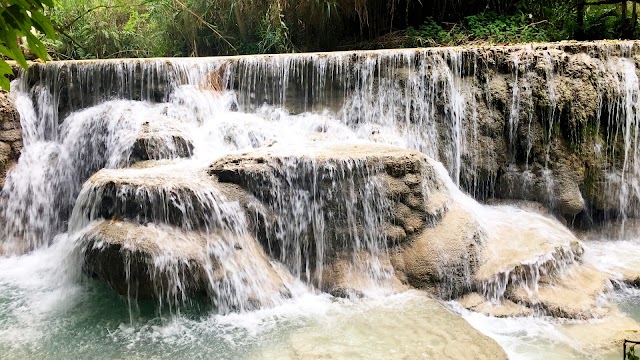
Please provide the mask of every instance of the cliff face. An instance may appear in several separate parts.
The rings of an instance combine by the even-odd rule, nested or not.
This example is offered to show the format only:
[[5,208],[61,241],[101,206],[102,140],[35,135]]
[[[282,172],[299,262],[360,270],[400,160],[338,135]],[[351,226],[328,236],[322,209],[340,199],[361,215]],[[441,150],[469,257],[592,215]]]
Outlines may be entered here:
[[20,155],[22,148],[22,137],[19,116],[13,101],[8,93],[4,92],[0,92],[0,185],[4,185],[6,174],[17,161]]
[[[638,216],[638,197],[634,190],[638,175],[637,142],[639,84],[637,75],[638,63],[638,46],[634,43],[594,43],[590,44],[545,45],[490,49],[482,49],[470,56],[476,65],[473,71],[461,75],[460,82],[468,104],[462,122],[464,144],[461,151],[460,184],[481,199],[496,198],[538,201],[576,225],[587,226],[597,221]],[[440,126],[446,126],[446,119]]]
[[188,84],[202,88],[204,79],[219,75],[219,83],[235,93],[239,111],[256,110],[265,104],[282,107],[291,113],[322,112],[357,131],[360,136],[374,141],[402,145],[418,150],[444,163],[455,182],[480,200],[501,199],[537,201],[575,225],[588,226],[607,220],[625,219],[640,216],[640,193],[637,179],[640,174],[639,148],[637,142],[640,111],[640,83],[638,79],[640,42],[594,42],[541,44],[514,46],[393,50],[315,54],[297,54],[215,58],[99,61],[36,64],[21,79],[19,87],[29,93],[38,107],[48,103],[55,106],[51,120],[61,122],[67,114],[113,97],[154,102],[172,101],[178,103],[186,101],[176,90],[178,86]]

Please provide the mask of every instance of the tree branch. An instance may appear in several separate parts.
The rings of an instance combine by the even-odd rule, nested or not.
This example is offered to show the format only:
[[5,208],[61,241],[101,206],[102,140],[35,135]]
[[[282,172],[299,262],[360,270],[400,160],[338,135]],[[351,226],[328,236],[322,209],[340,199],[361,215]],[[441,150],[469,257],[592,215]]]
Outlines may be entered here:
[[110,5],[112,6],[104,5],[99,5],[95,7],[87,9],[85,12],[75,18],[69,23],[58,29],[67,30],[74,24],[82,18],[87,15],[93,11],[100,9],[108,9],[125,7],[129,8],[134,7],[140,7],[145,5],[154,1],[155,0],[148,0],[142,2],[138,4],[130,5],[129,4],[125,5]]
[[236,48],[222,35],[214,25],[208,22],[201,17],[190,9],[189,7],[179,0],[173,0],[174,2],[178,4],[182,7],[192,15],[199,21],[209,28],[212,31],[221,39],[226,43],[238,54],[238,52]]

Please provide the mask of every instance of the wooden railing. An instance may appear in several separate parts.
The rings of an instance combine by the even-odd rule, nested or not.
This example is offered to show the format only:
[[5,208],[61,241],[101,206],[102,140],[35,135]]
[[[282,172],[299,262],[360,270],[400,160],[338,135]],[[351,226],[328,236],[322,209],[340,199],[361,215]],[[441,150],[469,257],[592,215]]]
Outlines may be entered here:
[[640,342],[639,341],[635,341],[627,340],[625,339],[623,343],[623,359],[626,360],[640,360],[640,355],[636,355],[635,352],[635,346],[639,344],[640,344]]

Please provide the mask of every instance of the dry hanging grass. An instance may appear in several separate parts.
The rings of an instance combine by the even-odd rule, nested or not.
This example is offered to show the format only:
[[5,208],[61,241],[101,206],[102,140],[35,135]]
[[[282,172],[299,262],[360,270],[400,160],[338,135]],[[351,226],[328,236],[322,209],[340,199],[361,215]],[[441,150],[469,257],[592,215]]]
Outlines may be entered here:
[[220,94],[224,89],[224,78],[228,64],[224,63],[215,70],[208,73],[200,83],[198,87],[199,89],[212,92],[216,94]]

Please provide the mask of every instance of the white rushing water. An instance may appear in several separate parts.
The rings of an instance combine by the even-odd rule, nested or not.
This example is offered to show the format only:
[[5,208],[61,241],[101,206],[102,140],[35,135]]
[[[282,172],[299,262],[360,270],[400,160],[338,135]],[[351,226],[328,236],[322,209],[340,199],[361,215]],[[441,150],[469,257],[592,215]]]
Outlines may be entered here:
[[[278,167],[269,196],[280,218],[264,231],[272,234],[273,248],[255,247],[245,211],[204,174],[208,166],[224,156],[269,147],[310,154],[314,143],[380,143],[414,149],[428,155],[455,202],[472,214],[482,229],[482,241],[506,247],[536,239],[557,239],[559,247],[574,235],[556,219],[508,206],[483,206],[466,193],[487,197],[492,191],[477,172],[481,108],[476,95],[490,97],[487,84],[470,83],[464,75],[487,65],[479,53],[445,49],[217,59],[190,59],[54,64],[39,67],[37,87],[24,75],[14,83],[14,96],[21,118],[24,147],[18,164],[8,175],[1,197],[0,284],[0,358],[177,358],[380,358],[475,357],[477,349],[460,349],[460,354],[449,353],[458,340],[450,335],[461,318],[498,342],[513,359],[608,357],[608,353],[586,347],[567,327],[589,321],[565,322],[544,316],[496,318],[467,310],[454,300],[443,304],[460,317],[448,317],[434,301],[415,291],[396,293],[383,286],[395,275],[383,262],[389,245],[382,231],[389,208],[382,185],[369,175],[378,170],[353,161],[334,162],[328,175],[312,161],[293,158]],[[121,299],[105,285],[82,275],[81,252],[104,246],[100,241],[84,245],[83,235],[100,230],[103,218],[115,222],[124,217],[142,225],[129,237],[132,242],[151,235],[159,244],[183,244],[182,253],[156,257],[151,267],[160,273],[172,268],[171,279],[153,278],[159,301]],[[619,92],[602,122],[624,124],[606,138],[622,137],[624,155],[619,174],[612,171],[607,184],[623,225],[638,212],[640,164],[639,124],[640,86],[632,58],[617,58],[609,63]],[[537,252],[521,268],[515,259],[498,258],[478,291],[494,304],[503,300],[508,284],[536,293],[543,274],[563,271],[575,263],[574,249],[567,247],[556,257]],[[509,139],[509,161],[515,164],[519,131],[532,132],[532,94],[532,48],[513,54],[513,74],[506,132]],[[341,299],[322,293],[324,258],[333,250],[326,221],[334,216],[344,223],[341,245],[350,256],[351,271],[367,274],[366,292]],[[584,260],[622,280],[626,270],[639,267],[640,238],[618,239],[616,235],[586,242]],[[207,288],[206,300],[190,300],[183,269],[198,267],[180,257],[204,241],[207,253],[198,255],[212,269],[201,276]],[[625,287],[610,295],[624,312],[639,321],[637,291]],[[558,121],[554,80],[547,89],[551,105],[547,138]],[[543,57],[547,79],[554,79],[553,61],[547,51]],[[136,148],[141,133],[147,134],[152,154]],[[203,80],[218,73],[225,90],[220,91]],[[318,193],[317,182],[331,180],[328,193]],[[147,167],[138,160],[164,160],[163,166]],[[248,250],[247,258],[232,255],[237,248]],[[125,273],[128,280],[136,260],[130,259]],[[527,169],[532,138],[527,134]],[[548,192],[554,194],[553,178],[549,175]],[[545,159],[544,174],[553,174]],[[346,206],[331,208],[332,201]]]

